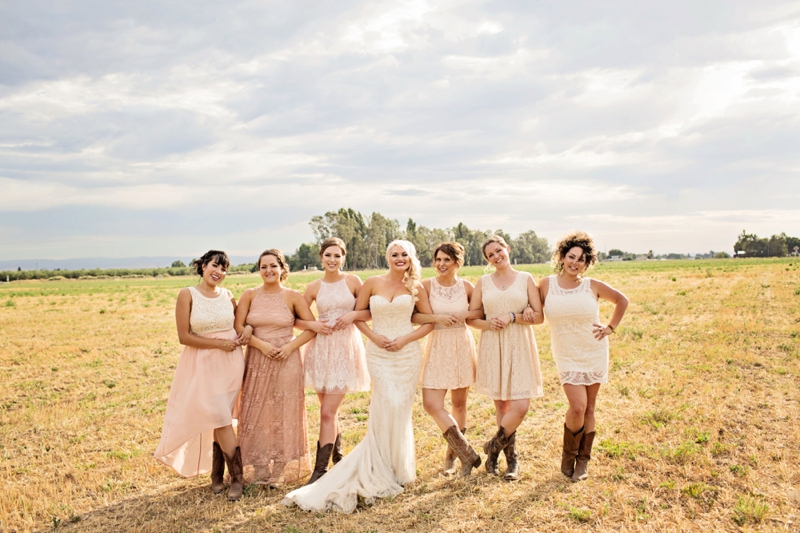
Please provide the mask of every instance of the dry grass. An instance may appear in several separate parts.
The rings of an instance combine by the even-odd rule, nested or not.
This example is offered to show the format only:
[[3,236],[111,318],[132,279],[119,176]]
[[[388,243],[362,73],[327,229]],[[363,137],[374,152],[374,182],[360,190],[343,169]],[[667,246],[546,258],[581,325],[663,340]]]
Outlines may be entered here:
[[[422,531],[677,531],[798,530],[800,502],[798,376],[800,372],[800,285],[797,260],[601,264],[595,275],[624,290],[633,302],[618,335],[612,339],[612,376],[600,394],[598,436],[588,482],[571,484],[559,472],[561,428],[565,405],[549,350],[548,326],[537,327],[546,397],[536,401],[519,434],[523,478],[513,485],[481,472],[466,480],[451,481],[438,475],[445,444],[418,402],[414,412],[419,478],[399,496],[350,515],[316,515],[280,506],[283,491],[249,486],[241,503],[230,503],[208,491],[208,477],[184,481],[150,457],[158,442],[170,381],[180,353],[173,324],[173,306],[177,288],[192,283],[190,279],[24,282],[0,285],[0,531],[56,530],[98,532],[247,531],[313,532]],[[365,434],[368,394],[349,396],[341,409],[347,450]],[[477,444],[493,430],[492,403],[474,394],[470,398],[470,439]],[[230,277],[225,284],[237,294],[259,282],[255,276]],[[315,441],[318,407],[314,394],[308,394],[309,436]],[[297,274],[290,281],[302,288],[312,277]],[[546,272],[545,266],[530,267],[537,278]],[[481,272],[472,268],[466,275],[474,280]]]

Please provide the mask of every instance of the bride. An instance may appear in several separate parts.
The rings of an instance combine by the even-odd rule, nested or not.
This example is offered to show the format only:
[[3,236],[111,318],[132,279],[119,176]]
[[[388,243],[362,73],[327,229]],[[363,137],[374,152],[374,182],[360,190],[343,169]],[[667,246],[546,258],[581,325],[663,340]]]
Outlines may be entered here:
[[361,495],[368,504],[379,498],[397,495],[403,491],[403,486],[415,479],[416,468],[411,414],[421,365],[421,349],[418,341],[433,329],[433,324],[423,325],[415,330],[410,322],[415,306],[420,313],[432,314],[427,293],[419,281],[421,268],[413,243],[397,239],[388,245],[386,255],[390,272],[367,279],[358,295],[355,311],[370,308],[373,325],[371,330],[364,321],[355,324],[369,340],[366,352],[368,369],[373,382],[367,435],[356,447],[327,473],[314,483],[291,492],[281,501],[285,505],[295,504],[304,510],[319,512],[331,509],[348,513],[354,510]]

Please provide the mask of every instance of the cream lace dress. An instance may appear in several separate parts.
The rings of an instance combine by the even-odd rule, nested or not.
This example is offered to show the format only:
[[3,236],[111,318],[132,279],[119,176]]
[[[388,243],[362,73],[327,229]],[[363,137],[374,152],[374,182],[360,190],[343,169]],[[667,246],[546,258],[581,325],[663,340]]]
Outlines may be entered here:
[[[453,326],[446,326],[436,323],[432,333],[428,335],[425,351],[421,384],[422,388],[452,390],[471,386],[475,381],[476,355],[474,338],[464,322]],[[468,311],[469,305],[463,279],[458,279],[455,285],[448,287],[441,286],[434,277],[431,282],[430,304],[434,314],[448,315]]]
[[557,275],[550,275],[544,311],[551,329],[551,348],[560,379],[562,384],[580,385],[603,384],[608,382],[609,343],[607,336],[598,341],[593,334],[593,324],[600,323],[599,308],[596,295],[591,290],[591,278],[583,278],[579,286],[573,289],[564,289],[559,286]]
[[[190,477],[210,471],[212,462],[213,429],[232,424],[232,414],[241,385],[244,368],[244,363],[241,347],[229,352],[219,349],[207,349],[185,346],[177,366],[169,395],[160,442],[154,455],[157,460],[173,468],[181,476]],[[238,336],[233,328],[234,316],[231,291],[222,288],[217,298],[207,298],[194,287],[189,287],[192,299],[190,319],[190,332],[202,337],[217,339],[235,340]]]
[[[543,396],[542,380],[537,349],[532,326],[515,323],[511,323],[499,331],[485,330],[481,331],[478,349],[477,375],[476,390],[494,400],[515,400]],[[527,282],[531,275],[526,272],[519,272],[514,281],[505,291],[496,287],[490,275],[486,275],[481,278],[483,308],[487,319],[492,316],[514,312],[520,317],[528,303]]]
[[[309,342],[305,355],[306,386],[320,392],[341,394],[348,392],[369,390],[369,376],[366,365],[364,345],[359,330],[352,324],[346,328],[327,335],[318,335]],[[321,280],[321,285],[317,294],[316,303],[320,321],[334,323],[340,316],[353,310],[356,299],[350,291],[346,278],[334,283],[327,283]]]
[[[377,498],[393,496],[403,492],[403,485],[415,480],[416,473],[412,413],[421,362],[420,341],[409,342],[401,351],[389,352],[369,342],[366,350],[368,366],[372,382],[372,390],[367,433],[365,437],[352,451],[316,482],[291,492],[281,501],[285,505],[297,505],[304,510],[318,512],[333,510],[349,513],[355,510],[360,495],[370,504]],[[369,299],[375,333],[393,339],[414,331],[410,319],[415,306],[412,296],[407,294],[395,297],[391,302],[380,296],[374,295]]]

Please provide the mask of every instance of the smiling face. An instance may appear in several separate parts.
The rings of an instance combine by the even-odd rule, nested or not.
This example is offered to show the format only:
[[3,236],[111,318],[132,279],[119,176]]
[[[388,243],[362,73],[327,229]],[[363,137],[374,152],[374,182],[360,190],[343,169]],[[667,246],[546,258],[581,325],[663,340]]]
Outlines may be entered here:
[[446,253],[440,250],[436,255],[435,260],[435,268],[438,275],[444,277],[451,275],[456,273],[459,267],[455,260]]
[[507,248],[496,242],[489,242],[484,248],[484,254],[489,264],[498,269],[501,269],[509,266],[509,251]]
[[586,268],[586,252],[579,246],[575,246],[566,253],[562,261],[564,273],[574,276],[578,276],[584,272]]
[[280,264],[276,256],[272,255],[265,255],[260,259],[259,266],[259,272],[262,279],[266,284],[280,283],[282,271]]
[[404,272],[411,266],[411,259],[407,251],[398,245],[392,247],[387,255],[390,270]]
[[331,272],[336,272],[342,269],[345,257],[343,252],[339,246],[328,246],[323,252],[321,258],[322,265],[325,270]]
[[225,279],[227,272],[227,266],[224,266],[218,262],[217,258],[212,258],[212,260],[202,266],[203,270],[203,280],[208,284],[215,287]]

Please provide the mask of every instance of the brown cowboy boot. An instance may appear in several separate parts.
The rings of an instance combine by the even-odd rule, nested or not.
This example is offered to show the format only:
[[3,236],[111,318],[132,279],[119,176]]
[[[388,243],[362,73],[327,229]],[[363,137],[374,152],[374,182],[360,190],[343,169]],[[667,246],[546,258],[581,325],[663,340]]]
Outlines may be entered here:
[[575,469],[571,478],[573,482],[582,481],[588,479],[588,463],[591,458],[591,451],[595,435],[595,431],[588,433],[584,433],[580,443],[580,449],[575,464]]
[[211,481],[211,489],[214,494],[218,494],[223,491],[225,487],[224,480],[225,460],[224,455],[218,443],[215,440],[212,447],[213,453],[212,458]]
[[343,457],[343,451],[341,441],[341,433],[337,433],[336,440],[335,438],[333,449],[331,456],[332,461],[334,465],[338,463]]
[[578,432],[573,434],[573,432],[567,428],[566,424],[564,424],[564,430],[562,454],[561,472],[568,477],[572,477],[575,469],[575,461],[578,454],[583,436],[584,428],[582,427]]
[[234,453],[233,457],[225,456],[226,461],[231,479],[231,483],[227,497],[229,501],[238,501],[242,495],[244,486],[243,483],[243,467],[240,447],[237,446]]
[[508,437],[506,437],[504,428],[501,426],[493,438],[483,444],[483,449],[487,456],[486,462],[485,466],[488,473],[499,476],[498,458],[500,452],[508,445]]
[[508,481],[514,481],[519,479],[519,472],[518,455],[515,447],[516,443],[516,430],[508,439],[508,443],[503,452],[506,458],[507,468],[503,478]]
[[321,447],[320,446],[319,442],[317,442],[317,453],[315,461],[315,467],[309,480],[306,485],[310,485],[316,481],[326,473],[328,469],[328,465],[334,444],[333,443],[329,443]]
[[470,445],[462,433],[458,430],[457,426],[452,425],[443,435],[449,446],[458,457],[461,463],[460,477],[466,477],[470,475],[472,468],[476,468],[480,466],[481,462],[481,458]]
[[[451,446],[448,444],[447,450],[444,463],[443,473],[448,476],[456,474],[456,468],[455,463],[457,455]],[[466,428],[462,428],[461,432],[464,436],[466,432]]]

